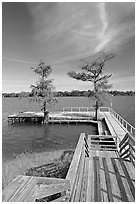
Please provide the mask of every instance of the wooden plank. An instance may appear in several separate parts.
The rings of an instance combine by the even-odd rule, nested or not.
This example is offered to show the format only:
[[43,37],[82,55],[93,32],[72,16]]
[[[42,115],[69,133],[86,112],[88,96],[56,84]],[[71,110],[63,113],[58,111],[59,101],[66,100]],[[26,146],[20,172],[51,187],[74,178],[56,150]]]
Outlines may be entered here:
[[75,202],[79,202],[80,200],[81,189],[83,176],[84,168],[84,159],[85,161],[84,154],[84,149],[83,147],[81,158],[79,165],[78,169],[79,167],[77,174],[77,179],[75,183],[75,185],[73,189],[73,192],[74,198],[70,198],[73,199],[71,201]]
[[91,145],[90,149],[88,150],[100,150],[102,148],[98,145]]
[[20,175],[17,177],[11,182],[6,186],[2,192],[2,201],[4,202],[8,202],[12,197],[16,191],[17,191],[21,184],[20,183],[22,180],[22,175]]
[[36,197],[37,185],[34,186],[36,187],[31,188],[31,191],[29,191],[27,197],[25,198],[24,196],[24,199],[20,201],[23,202],[35,202]]
[[101,187],[100,180],[99,167],[100,163],[99,165],[99,157],[93,157],[94,172],[94,201],[97,202],[101,202]]
[[120,158],[121,157],[127,154],[128,152],[129,154],[129,148],[127,149],[122,153],[120,154]]
[[124,145],[121,146],[119,151],[122,152],[123,149],[127,147],[129,148],[129,142],[128,141],[122,144]]
[[46,185],[53,184],[67,183],[69,183],[69,180],[65,179],[56,178],[42,177],[36,177],[36,180],[38,185],[41,184],[48,184]]
[[124,137],[122,141],[120,142],[119,147],[121,147],[125,142],[125,141],[129,139],[128,135],[129,137],[128,132]]
[[130,155],[135,162],[135,156],[131,150],[129,148]]
[[106,115],[106,113],[102,113],[104,114],[105,121],[111,134],[112,135],[116,135],[116,131],[115,130],[111,124],[111,123],[108,119]]
[[[115,159],[115,161],[117,168],[118,168],[121,179],[122,182],[127,196],[129,202],[133,202],[134,200],[134,198],[132,194],[133,190],[132,186],[133,187],[132,183],[131,185],[131,180],[127,171],[126,170],[125,166],[123,166],[125,165],[121,166],[121,159]],[[132,191],[131,193],[130,188],[130,186]]]
[[43,184],[39,185],[38,189],[37,187],[36,198],[38,199],[47,197],[57,193],[63,192],[69,189],[70,185],[69,187],[68,181],[67,183],[53,184],[48,185],[44,184],[43,186]]
[[129,140],[129,144],[130,148],[134,151],[132,152],[135,152],[135,148],[134,147],[130,142]]
[[114,141],[101,140],[91,140],[91,143],[97,143],[101,144],[104,143],[108,143],[106,144],[112,143],[116,145]]
[[[126,160],[120,159],[122,160],[121,164],[123,169],[125,168],[126,169],[122,171],[126,171],[125,175],[126,173],[128,178],[129,177],[131,180],[132,184],[130,185],[134,184],[132,185],[135,186],[135,168],[131,162]],[[134,186],[133,188],[133,191],[132,191],[134,195]]]
[[115,135],[89,135],[87,136],[91,139],[97,139],[95,138],[102,139],[110,139],[117,138],[117,136]]
[[108,198],[108,192],[106,183],[105,172],[106,174],[103,164],[103,160],[101,159],[105,158],[104,153],[104,151],[99,152],[101,153],[102,157],[100,157],[100,172],[101,186],[101,201],[104,202],[108,202],[109,201]]
[[114,151],[110,152],[111,151],[106,152],[105,150],[104,154],[105,153],[104,161],[103,162],[105,170],[106,168],[105,174],[107,181],[106,180],[107,184],[107,190],[108,194],[109,198],[108,196],[109,201],[112,201],[117,202],[121,201],[121,197],[119,187],[118,189],[118,184],[117,182],[115,173],[111,160],[112,157],[117,157],[115,152]]
[[35,197],[37,188],[36,182],[34,186],[31,182],[31,185],[28,185],[25,189],[24,187],[24,191],[19,194],[16,198],[11,201],[12,202],[34,202],[35,201]]
[[122,200],[124,202],[128,202],[128,199],[127,194],[124,187],[121,176],[120,177],[120,173],[118,167],[114,158],[111,158],[112,163],[115,171],[116,177],[120,191]]
[[114,201],[113,198],[112,190],[110,178],[109,173],[108,164],[106,158],[104,158],[106,157],[102,158],[103,166],[105,174],[106,186],[107,187],[108,199],[109,202],[113,202]]
[[[89,157],[89,160],[88,173],[87,188],[87,193],[86,202],[93,202],[94,200],[94,171],[93,162],[93,158],[91,157]],[[93,154],[93,151],[92,152]]]
[[[27,198],[30,194],[34,194],[33,188],[34,190],[36,185],[36,181],[35,177],[26,178],[28,179],[28,182],[24,185],[16,192],[12,198],[11,200],[10,198],[10,202],[23,202],[26,198],[27,200]],[[30,200],[32,201],[31,197]]]
[[70,166],[67,174],[66,179],[70,180],[70,186],[71,192],[72,192],[75,182],[76,177],[79,164],[79,163],[81,156],[81,151],[83,146],[85,134],[83,133],[81,133],[76,149],[74,155]]
[[87,190],[87,185],[88,181],[87,183],[88,177],[88,170],[89,162],[89,158],[85,158],[84,170],[83,175],[82,185],[81,189],[80,202],[86,202]]
[[117,149],[118,148],[102,148],[99,146],[93,146],[89,149],[91,150],[95,150],[106,151],[115,151],[116,153]]
[[86,148],[85,151],[85,157],[89,157],[89,148],[88,151]]
[[84,136],[85,147],[88,148],[88,143],[86,138]]
[[132,158],[131,153],[129,156],[130,160],[134,166],[135,168],[135,160]]
[[99,135],[103,135],[103,131],[104,133],[101,121],[98,121],[98,127]]
[[130,141],[133,145],[134,147],[135,143],[135,138],[131,135],[129,134],[128,136]]
[[130,160],[130,153],[126,154],[126,155],[122,157],[122,159],[126,159]]
[[[3,201],[7,202],[14,201],[18,200],[23,199],[26,193],[27,192],[31,190],[31,188],[34,188],[36,184],[36,179],[33,177],[27,176],[23,176],[21,175],[19,176],[10,183],[3,191]],[[31,187],[30,189],[28,188]]]
[[125,127],[124,129],[123,126],[113,117],[114,116],[109,113],[104,112],[106,113],[104,113],[106,123],[107,123],[109,129],[111,134],[113,135],[117,135],[120,140],[122,140],[126,133]]
[[115,144],[111,144],[103,145],[105,144],[100,144],[101,148],[106,148],[104,147],[109,148],[116,148],[116,145]]

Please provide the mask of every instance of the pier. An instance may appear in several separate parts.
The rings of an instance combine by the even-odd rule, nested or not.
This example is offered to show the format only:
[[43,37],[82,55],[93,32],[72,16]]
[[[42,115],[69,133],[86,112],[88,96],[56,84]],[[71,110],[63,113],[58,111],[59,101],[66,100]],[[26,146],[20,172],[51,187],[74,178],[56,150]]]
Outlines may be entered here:
[[[41,177],[35,177],[20,175],[11,182],[3,191],[3,202],[23,202],[28,201],[33,202],[43,198],[47,199],[47,201],[58,202],[135,202],[135,128],[126,121],[118,114],[109,107],[103,107],[99,109],[99,116],[100,120],[98,123],[98,129],[99,135],[89,135],[85,133],[81,133],[78,141],[72,161],[65,179]],[[67,108],[62,111],[63,114],[70,113],[84,113],[84,117],[87,112],[89,121],[91,121],[89,113],[94,114],[94,112],[87,109],[82,112],[80,108],[74,112],[73,108],[69,109]],[[109,131],[104,131],[100,122],[103,118]],[[76,119],[80,121],[84,121],[84,119],[78,118]],[[56,120],[62,120],[59,116]],[[72,118],[68,119],[72,121]]]

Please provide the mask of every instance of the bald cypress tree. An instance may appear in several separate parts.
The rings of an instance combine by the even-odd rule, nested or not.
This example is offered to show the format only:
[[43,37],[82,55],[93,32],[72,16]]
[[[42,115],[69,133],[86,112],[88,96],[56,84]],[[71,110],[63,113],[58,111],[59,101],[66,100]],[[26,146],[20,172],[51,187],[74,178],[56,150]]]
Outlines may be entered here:
[[41,59],[37,67],[34,68],[34,67],[31,68],[34,72],[37,76],[38,74],[39,79],[36,83],[36,85],[31,85],[31,88],[32,100],[37,102],[41,104],[45,119],[46,121],[48,118],[48,112],[47,108],[48,104],[52,104],[57,102],[57,101],[55,97],[55,87],[53,85],[53,81],[52,79],[48,79],[48,77],[52,71],[51,66],[49,65],[45,65],[45,64]]
[[94,98],[95,104],[95,120],[99,119],[98,118],[98,110],[101,105],[102,107],[103,101],[103,100],[107,98],[108,96],[107,92],[111,87],[111,86],[108,82],[108,80],[111,76],[111,74],[106,74],[108,75],[103,74],[104,72],[104,66],[105,66],[107,61],[111,60],[115,55],[113,54],[105,54],[105,53],[93,61],[92,62],[88,62],[84,60],[82,60],[82,67],[81,65],[82,72],[79,72],[77,73],[73,71],[67,73],[69,77],[73,78],[77,80],[91,82],[93,85],[93,93],[91,96],[89,93],[88,97]]

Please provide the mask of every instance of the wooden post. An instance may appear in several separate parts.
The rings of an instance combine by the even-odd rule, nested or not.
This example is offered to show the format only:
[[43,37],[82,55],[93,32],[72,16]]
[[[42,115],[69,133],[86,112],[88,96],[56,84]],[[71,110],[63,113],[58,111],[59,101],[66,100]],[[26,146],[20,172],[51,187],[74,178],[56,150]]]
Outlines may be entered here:
[[122,117],[122,125],[124,128],[124,119]]
[[133,129],[131,125],[131,129],[130,131],[133,135]]
[[126,131],[127,129],[127,121],[126,123]]

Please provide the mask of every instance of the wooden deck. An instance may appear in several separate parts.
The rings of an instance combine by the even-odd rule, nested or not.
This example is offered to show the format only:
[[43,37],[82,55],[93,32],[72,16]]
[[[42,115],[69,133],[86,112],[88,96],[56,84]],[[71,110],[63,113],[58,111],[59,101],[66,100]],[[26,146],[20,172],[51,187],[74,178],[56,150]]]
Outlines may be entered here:
[[[135,202],[135,169],[133,164],[130,159],[130,155],[122,152],[122,154],[127,156],[124,158],[122,158],[119,153],[123,151],[130,153],[130,148],[125,151],[124,148],[130,144],[126,142],[128,135],[124,138],[120,144],[120,151],[116,148],[117,144],[116,136],[106,135],[87,135],[83,133],[80,136],[72,161],[67,174],[66,179],[61,179],[41,177],[36,177],[26,176],[20,175],[7,186],[3,191],[3,202],[28,202],[40,201],[69,202]],[[134,157],[131,159],[135,159]]]
[[118,136],[120,140],[122,140],[126,133],[126,131],[114,117],[110,112],[102,112],[101,115],[104,119],[105,117],[105,120],[109,129],[109,130],[111,134],[112,135],[116,135]]
[[[51,124],[57,123],[61,124],[62,123],[92,123],[97,123],[97,122],[93,120],[94,114],[94,112],[70,112],[66,111],[68,112],[50,112],[49,115],[47,122]],[[29,122],[36,123],[43,123],[44,121],[44,115],[41,111],[40,113],[34,112],[19,112],[21,113],[10,115],[8,117],[8,123],[12,124],[13,123]]]
[[[135,198],[135,182],[134,173],[136,172],[131,172],[132,168],[133,170],[131,163],[118,157],[117,153],[114,151],[97,151],[91,150],[90,152],[90,156],[85,158],[84,163],[84,168],[80,170],[82,171],[77,181],[77,185],[75,185],[75,189],[73,189],[73,193],[70,200],[72,202],[133,202]],[[130,174],[129,172],[130,169]]]
[[[70,198],[70,202],[135,202],[135,171],[134,166],[131,161],[121,158],[117,149],[114,151],[110,146],[110,150],[106,149],[99,150],[95,150],[92,146],[91,137],[87,137],[84,150],[82,148],[82,134],[77,147],[68,174],[66,178],[70,181],[71,191]],[[88,155],[87,152],[85,152],[88,151]]]
[[[26,176],[20,175],[16,178],[3,190],[2,197],[3,202],[36,202],[34,201],[40,202],[41,200],[39,199],[43,199],[44,202],[48,201],[50,200],[50,201],[54,200],[54,202],[57,201],[67,201],[68,199],[68,194],[67,192],[70,187],[70,185],[69,181],[65,179],[51,178],[44,177],[40,177]],[[53,196],[54,194],[54,198],[51,197],[49,200],[50,195],[51,196]],[[60,194],[60,196],[57,196],[57,194]]]

